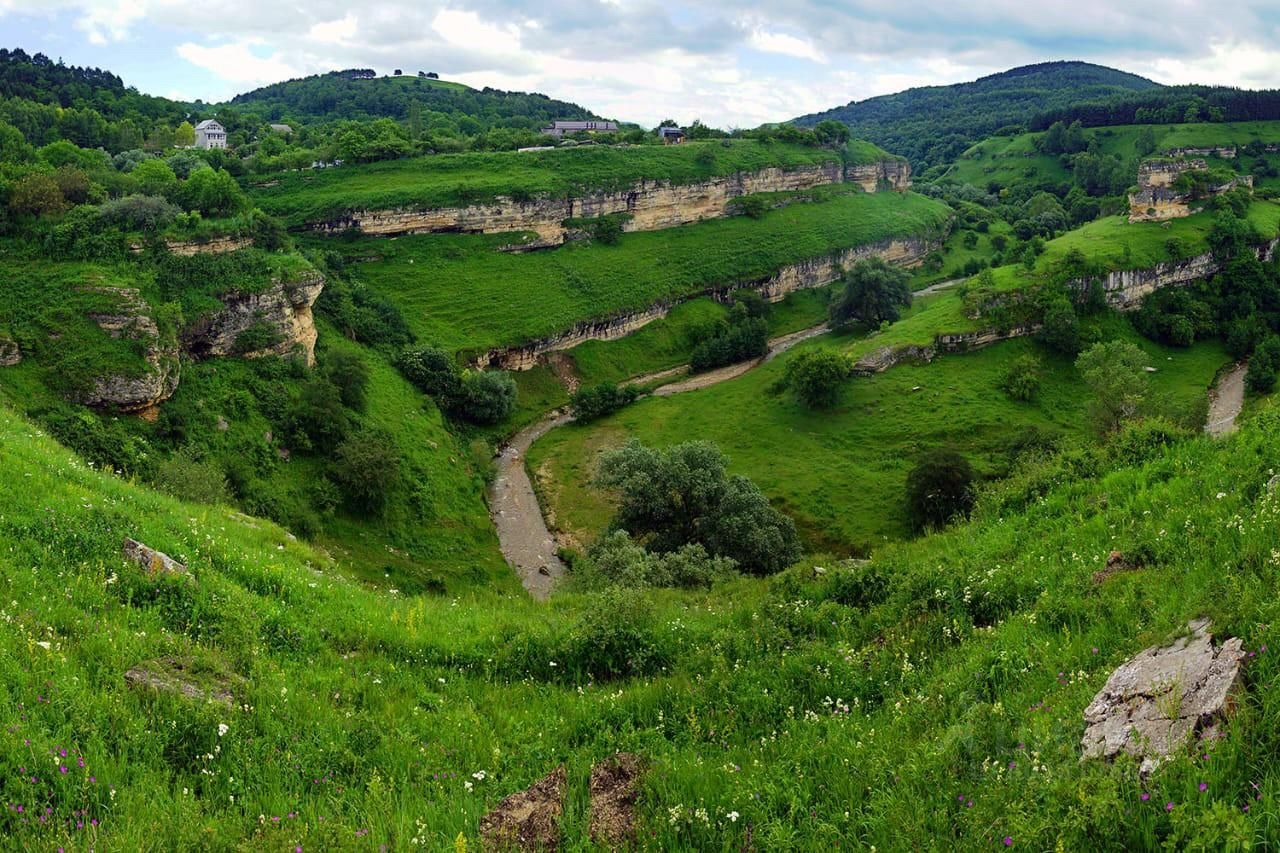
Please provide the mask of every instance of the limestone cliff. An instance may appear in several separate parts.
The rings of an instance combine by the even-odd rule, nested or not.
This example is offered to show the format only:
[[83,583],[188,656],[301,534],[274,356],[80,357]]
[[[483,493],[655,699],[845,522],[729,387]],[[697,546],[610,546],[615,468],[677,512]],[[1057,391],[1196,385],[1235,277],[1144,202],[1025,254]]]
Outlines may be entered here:
[[[1138,310],[1144,297],[1161,288],[1173,286],[1184,286],[1207,279],[1219,271],[1221,265],[1209,252],[1185,260],[1160,263],[1150,268],[1112,271],[1101,280],[1108,306],[1121,311]],[[1270,261],[1275,253],[1278,241],[1274,239],[1257,248],[1259,256],[1263,261]],[[1068,286],[1083,288],[1091,284],[1087,279],[1069,281]]]
[[566,350],[590,340],[606,341],[622,337],[668,314],[673,307],[693,299],[707,296],[725,300],[734,289],[753,288],[771,301],[778,301],[793,291],[821,286],[839,278],[843,268],[868,257],[880,257],[894,264],[909,267],[918,264],[937,244],[922,238],[905,238],[851,248],[835,254],[809,259],[784,267],[768,277],[752,281],[725,282],[710,286],[679,300],[655,304],[641,310],[576,324],[562,333],[539,339],[520,346],[491,350],[473,361],[476,366],[512,370],[526,370],[535,366],[545,353]]
[[[182,335],[184,350],[197,359],[233,355],[252,357],[300,353],[308,366],[314,364],[314,348],[317,336],[311,309],[325,285],[319,272],[311,271],[295,280],[284,282],[275,279],[267,288],[257,292],[224,294],[219,297],[224,307],[187,326]],[[252,330],[252,340],[241,337]]]
[[1033,326],[1018,326],[1006,330],[988,329],[959,333],[943,333],[936,336],[931,344],[910,344],[880,347],[860,357],[850,371],[855,375],[868,376],[883,372],[897,365],[909,362],[930,362],[939,354],[968,352],[984,348],[1003,341],[1032,334],[1039,327]]
[[849,181],[858,183],[871,193],[883,189],[906,190],[910,185],[910,169],[906,161],[893,159],[863,166],[844,167],[835,162],[786,170],[776,167],[718,177],[697,183],[676,184],[666,181],[641,181],[622,191],[588,193],[568,198],[539,198],[520,201],[505,196],[488,203],[459,207],[420,209],[357,210],[331,220],[312,224],[313,231],[339,232],[354,228],[373,236],[444,232],[483,233],[535,232],[538,236],[524,248],[558,245],[566,238],[565,220],[617,214],[628,215],[624,231],[647,231],[675,227],[730,214],[732,200],[753,193],[792,191]]
[[1173,187],[1177,179],[1184,173],[1207,170],[1206,162],[1202,159],[1176,160],[1155,159],[1143,162],[1139,168],[1137,189],[1128,196],[1131,222],[1146,221],[1160,221],[1188,216],[1193,213],[1192,203],[1204,198],[1228,192],[1239,186],[1253,187],[1252,176],[1234,177],[1208,189],[1200,195],[1179,191]]
[[122,374],[109,374],[95,378],[90,389],[81,395],[81,402],[94,406],[110,408],[123,412],[147,412],[171,396],[177,388],[180,368],[178,345],[172,334],[163,334],[153,318],[151,308],[135,288],[86,288],[115,299],[117,306],[114,312],[93,314],[89,317],[112,338],[130,340],[138,344],[143,364],[139,371]]

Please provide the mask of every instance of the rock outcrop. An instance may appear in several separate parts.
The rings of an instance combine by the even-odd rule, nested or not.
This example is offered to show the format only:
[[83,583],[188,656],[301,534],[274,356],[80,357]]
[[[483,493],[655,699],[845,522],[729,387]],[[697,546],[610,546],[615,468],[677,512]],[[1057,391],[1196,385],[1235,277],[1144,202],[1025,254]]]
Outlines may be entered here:
[[1099,758],[1112,759],[1124,752],[1142,759],[1141,773],[1149,773],[1167,756],[1195,737],[1202,739],[1217,737],[1220,725],[1233,713],[1241,686],[1241,665],[1245,657],[1240,638],[1229,639],[1220,646],[1213,645],[1207,619],[1190,622],[1191,634],[1168,646],[1147,648],[1116,670],[1083,713],[1086,727],[1082,740],[1082,759]]
[[911,184],[909,163],[895,158],[846,168],[837,162],[787,169],[772,167],[753,172],[741,172],[690,184],[645,180],[619,191],[590,192],[567,198],[539,198],[520,200],[504,196],[489,202],[459,207],[356,210],[330,220],[310,224],[312,231],[339,232],[355,228],[370,236],[445,232],[482,233],[536,232],[537,237],[524,244],[512,245],[510,249],[535,248],[558,245],[567,238],[565,220],[624,214],[629,217],[623,226],[625,231],[647,231],[675,227],[731,214],[731,201],[755,193],[803,190],[847,181],[857,183],[869,192],[908,189]]
[[129,538],[124,540],[122,547],[122,556],[127,560],[134,563],[144,570],[150,576],[169,575],[190,578],[186,565],[178,562],[168,555],[133,539]]
[[558,849],[561,838],[560,819],[563,810],[566,787],[566,770],[561,766],[526,789],[507,796],[491,811],[483,817],[480,823],[480,835],[486,850],[554,851]]
[[825,285],[839,278],[844,268],[862,259],[880,257],[893,264],[909,267],[919,264],[936,243],[923,238],[904,238],[850,248],[835,254],[805,260],[784,267],[765,279],[717,284],[675,301],[657,303],[641,310],[576,324],[562,333],[535,340],[520,346],[491,350],[474,360],[475,366],[511,370],[527,370],[538,364],[541,357],[550,352],[567,350],[590,340],[606,341],[620,338],[666,315],[676,306],[693,299],[707,297],[725,300],[735,290],[746,288],[755,289],[771,301],[779,301],[791,292]]
[[135,288],[85,288],[116,300],[117,311],[91,314],[90,318],[113,338],[136,341],[141,349],[143,368],[135,373],[105,375],[93,380],[91,388],[80,396],[80,401],[88,405],[110,408],[127,413],[153,412],[155,406],[172,396],[178,385],[180,368],[178,347],[171,335],[162,334],[151,314],[151,308]]
[[1237,176],[1211,187],[1200,196],[1175,189],[1175,183],[1181,175],[1191,172],[1207,170],[1207,163],[1201,159],[1156,159],[1142,162],[1139,167],[1137,191],[1128,196],[1130,209],[1129,220],[1133,222],[1144,221],[1159,221],[1188,216],[1194,212],[1191,205],[1200,198],[1222,194],[1240,186],[1253,187],[1252,176]]
[[207,240],[171,241],[166,241],[166,246],[171,253],[178,255],[191,255],[209,253],[222,253],[235,251],[253,246],[253,240],[249,237],[241,237],[223,236]]
[[124,680],[132,688],[176,695],[200,703],[212,703],[231,708],[235,702],[230,682],[224,679],[212,679],[206,676],[205,683],[196,680],[190,673],[192,668],[189,663],[173,658],[166,658],[137,665],[124,673]]
[[[224,307],[193,323],[182,333],[185,350],[196,359],[233,355],[254,357],[300,353],[310,367],[314,362],[314,348],[317,336],[311,309],[324,287],[323,276],[313,271],[291,281],[274,280],[267,288],[257,292],[224,294],[219,297]],[[263,338],[248,343],[240,338],[252,329]]]
[[1033,326],[1018,326],[1006,330],[990,329],[958,333],[946,333],[937,335],[931,344],[910,344],[880,347],[861,356],[851,368],[851,373],[858,376],[868,376],[883,372],[895,366],[905,363],[929,363],[938,355],[945,353],[964,353],[984,348],[1000,342],[1032,334],[1039,327]]
[[6,336],[0,335],[0,367],[13,366],[21,362],[21,353],[17,342]]

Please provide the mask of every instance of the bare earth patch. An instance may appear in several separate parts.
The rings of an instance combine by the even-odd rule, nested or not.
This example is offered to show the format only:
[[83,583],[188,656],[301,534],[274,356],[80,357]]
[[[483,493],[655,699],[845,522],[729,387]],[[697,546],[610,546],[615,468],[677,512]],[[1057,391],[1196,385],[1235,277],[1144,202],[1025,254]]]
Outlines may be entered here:
[[643,757],[629,753],[619,753],[593,766],[590,781],[590,837],[595,843],[614,847],[631,845],[635,836],[635,811],[639,793],[639,783],[645,764]]
[[559,823],[563,808],[566,786],[566,772],[563,765],[529,787],[506,797],[491,811],[483,817],[480,823],[480,834],[486,850],[554,851],[558,848],[561,836]]

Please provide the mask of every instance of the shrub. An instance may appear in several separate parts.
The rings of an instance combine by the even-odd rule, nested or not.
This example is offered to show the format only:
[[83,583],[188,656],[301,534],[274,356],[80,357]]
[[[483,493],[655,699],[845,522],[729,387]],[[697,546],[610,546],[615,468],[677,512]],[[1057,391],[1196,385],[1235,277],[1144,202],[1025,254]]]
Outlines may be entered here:
[[180,201],[190,210],[198,211],[205,216],[223,217],[231,215],[244,209],[248,203],[236,180],[224,170],[201,169],[192,173],[178,190]]
[[700,342],[691,353],[690,370],[695,373],[764,356],[768,349],[768,325],[766,320],[760,317],[750,317],[746,305],[740,304],[734,307],[729,324],[713,336]]
[[449,401],[456,397],[461,387],[461,379],[453,358],[445,351],[434,346],[402,351],[396,362],[396,366],[404,376],[422,392],[443,401]]
[[1155,417],[1128,423],[1122,426],[1110,440],[1107,445],[1107,450],[1112,458],[1122,465],[1131,466],[1139,465],[1158,454],[1162,449],[1188,436],[1188,431],[1163,418]]
[[241,355],[262,352],[280,343],[282,339],[275,326],[266,320],[258,320],[237,335],[232,346],[232,352],[237,355]]
[[652,607],[637,590],[614,587],[593,595],[586,603],[579,618],[570,635],[564,657],[574,670],[598,680],[632,677],[653,673],[670,661],[670,656],[658,639]]
[[1028,354],[1019,357],[1013,361],[1002,377],[1000,387],[1013,399],[1021,401],[1031,401],[1039,391],[1041,381],[1040,372],[1040,362],[1034,355]]
[[650,553],[633,541],[626,531],[615,531],[600,538],[588,548],[586,555],[574,564],[574,578],[585,588],[613,586],[636,587],[710,587],[716,580],[733,574],[737,565],[730,558],[711,557],[702,545],[690,544],[665,554]]
[[961,454],[948,450],[937,450],[928,454],[918,462],[908,474],[906,486],[907,512],[913,527],[918,531],[945,526],[951,519],[968,514],[974,503],[973,481],[974,473],[968,461]]
[[1280,370],[1280,336],[1273,335],[1266,338],[1255,350],[1250,360],[1245,384],[1252,393],[1269,393],[1276,387],[1277,375]]
[[1039,340],[1052,349],[1064,354],[1075,356],[1080,350],[1080,332],[1078,320],[1075,310],[1070,301],[1065,295],[1056,295],[1046,301],[1042,308],[1042,326],[1037,336]]
[[389,494],[399,485],[401,458],[393,437],[381,431],[367,430],[350,437],[337,447],[329,473],[350,506],[367,513],[379,513],[386,504]]
[[184,448],[161,459],[156,465],[151,478],[152,484],[158,489],[180,499],[207,504],[230,504],[232,496],[225,473],[217,462],[209,459],[200,460],[188,449]]
[[131,173],[143,194],[154,196],[168,196],[176,190],[178,179],[173,168],[165,161],[158,159],[144,159],[135,166]]
[[575,419],[583,422],[600,418],[620,409],[634,401],[642,394],[641,389],[633,384],[620,386],[608,383],[603,383],[592,387],[578,389],[570,399],[571,410]]
[[359,412],[365,411],[367,404],[367,391],[370,378],[369,368],[361,357],[354,352],[338,350],[327,354],[325,360],[325,373],[331,383],[338,389],[341,400],[346,407]]
[[37,216],[60,213],[67,209],[67,203],[56,181],[48,174],[30,174],[18,180],[11,185],[9,193],[9,207],[15,214]]
[[460,392],[453,408],[456,413],[465,419],[474,423],[484,425],[496,424],[506,418],[516,408],[517,388],[514,380],[509,373],[501,371],[468,371],[462,378]]
[[770,203],[766,198],[760,195],[747,195],[738,197],[730,202],[730,208],[733,213],[746,216],[753,219],[760,219],[770,208]]
[[844,355],[828,349],[813,349],[803,351],[789,361],[786,370],[786,381],[794,394],[805,406],[818,409],[830,408],[837,402],[841,388],[849,374],[849,361]]
[[98,208],[98,216],[104,223],[130,231],[140,231],[150,233],[157,233],[163,231],[170,226],[181,212],[179,208],[162,197],[136,194],[107,202]]

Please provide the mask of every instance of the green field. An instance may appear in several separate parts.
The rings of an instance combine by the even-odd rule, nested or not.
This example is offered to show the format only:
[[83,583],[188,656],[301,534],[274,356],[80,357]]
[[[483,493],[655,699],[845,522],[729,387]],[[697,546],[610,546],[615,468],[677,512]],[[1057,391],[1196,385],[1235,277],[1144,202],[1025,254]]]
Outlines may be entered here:
[[[972,147],[945,172],[947,178],[981,187],[993,181],[1005,187],[1024,182],[1068,183],[1070,175],[1058,156],[1039,154],[1033,144],[1041,133],[1028,133],[1009,137],[992,137]],[[1158,153],[1175,148],[1195,147],[1240,146],[1256,141],[1273,144],[1280,143],[1280,121],[1178,124],[1172,125],[1132,125],[1085,129],[1086,138],[1096,140],[1101,153],[1137,160],[1136,139],[1145,128],[1154,131]],[[1259,182],[1257,186],[1271,186],[1280,183],[1280,179],[1269,178]],[[1232,165],[1235,161],[1211,158],[1211,165]],[[1280,163],[1280,158],[1273,154],[1265,157],[1272,164]],[[1246,174],[1253,158],[1243,159]]]
[[[606,147],[590,146],[534,152],[484,152],[432,156],[255,178],[248,187],[255,204],[293,226],[327,220],[347,211],[404,207],[426,208],[449,207],[489,201],[501,196],[529,199],[542,196],[561,198],[596,190],[621,190],[643,180],[651,182],[692,183],[712,177],[772,167],[793,168],[841,161],[838,151],[784,144],[763,144],[749,140],[730,140],[669,146]],[[857,143],[850,152],[859,159],[869,155],[868,143]]]
[[[905,477],[915,458],[928,449],[951,446],[965,453],[982,473],[1001,474],[1018,445],[1031,437],[1083,437],[1087,428],[1082,401],[1089,395],[1070,360],[1055,357],[1023,339],[965,355],[941,356],[929,365],[903,365],[873,377],[850,379],[838,408],[830,412],[809,411],[787,395],[774,395],[768,389],[781,377],[790,354],[723,385],[672,397],[645,400],[600,422],[555,430],[532,447],[528,461],[558,522],[579,541],[588,541],[605,526],[613,510],[605,495],[590,486],[599,452],[634,438],[662,447],[694,438],[714,441],[730,458],[732,471],[749,476],[796,521],[811,549],[864,552],[907,533],[903,496]],[[1206,344],[1188,350],[1163,348],[1138,337],[1122,317],[1103,318],[1105,334],[1131,340],[1146,350],[1157,369],[1151,381],[1160,409],[1192,426],[1203,422],[1206,390],[1228,358],[1218,343]],[[1036,351],[1044,361],[1043,391],[1033,404],[1011,401],[998,387],[1001,376],[1016,356]],[[855,354],[888,342],[892,331],[863,340],[821,338],[802,346],[844,345]],[[960,301],[948,295],[938,304]],[[928,308],[914,316],[928,317]]]
[[359,277],[399,307],[420,339],[457,351],[479,353],[491,347],[514,345],[566,330],[578,322],[639,310],[660,301],[679,299],[709,288],[749,282],[768,277],[784,265],[896,237],[929,237],[943,233],[951,210],[940,202],[912,194],[887,193],[867,194],[854,189],[819,203],[790,205],[754,219],[745,217],[711,220],[681,228],[622,235],[617,245],[572,244],[551,251],[516,254],[494,251],[498,245],[510,242],[510,235],[421,235],[394,239],[314,240],[310,244],[338,250],[351,259],[377,258],[358,265]]

